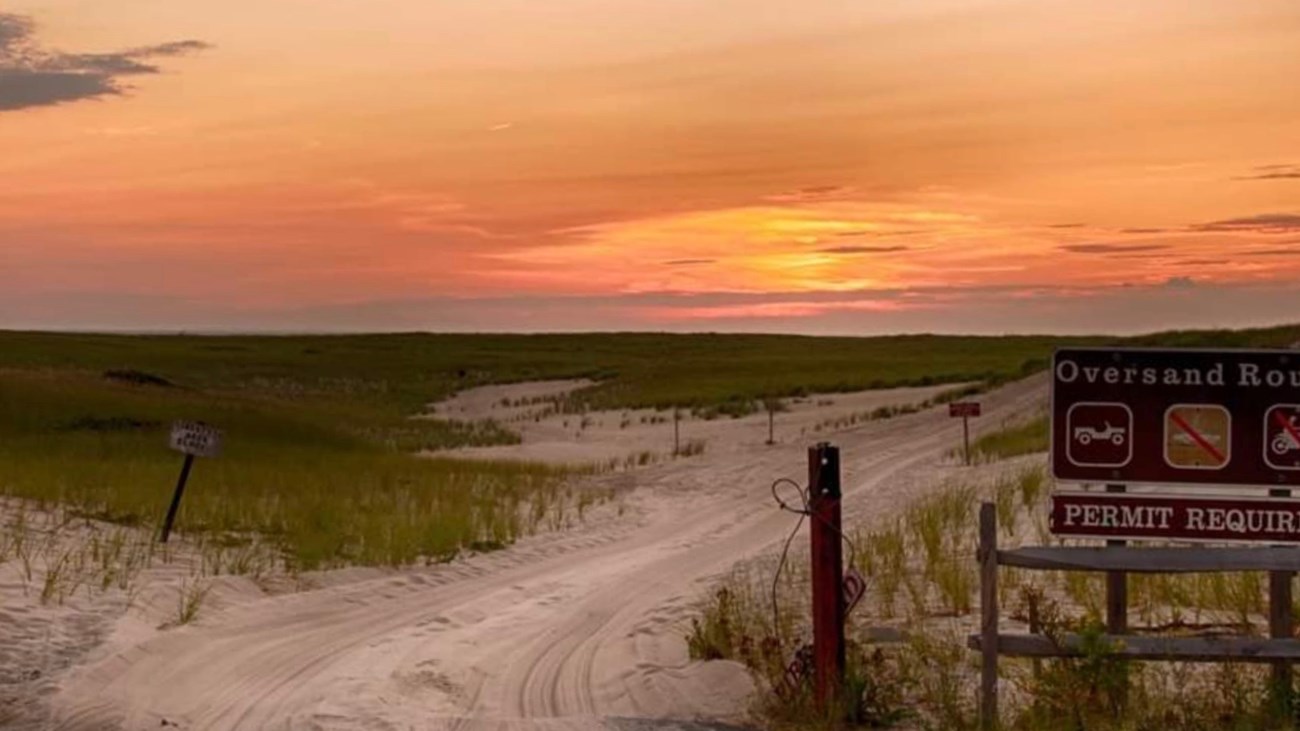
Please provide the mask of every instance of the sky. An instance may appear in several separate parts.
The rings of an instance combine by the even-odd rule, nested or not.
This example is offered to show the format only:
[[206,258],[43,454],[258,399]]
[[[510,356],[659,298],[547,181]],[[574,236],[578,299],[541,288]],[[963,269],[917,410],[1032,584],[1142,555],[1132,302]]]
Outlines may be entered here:
[[199,331],[475,331],[624,330],[791,332],[818,334],[1058,332],[1125,332],[1300,322],[1300,4],[1292,0],[876,0],[9,0],[0,10],[0,328]]

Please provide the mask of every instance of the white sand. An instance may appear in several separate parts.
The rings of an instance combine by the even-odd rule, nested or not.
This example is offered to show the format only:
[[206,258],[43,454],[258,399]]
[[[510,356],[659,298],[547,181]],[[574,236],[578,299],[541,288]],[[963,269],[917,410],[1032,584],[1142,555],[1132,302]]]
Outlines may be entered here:
[[[437,454],[479,459],[507,459],[573,465],[615,465],[622,469],[671,459],[675,440],[683,447],[691,442],[701,442],[707,453],[741,455],[765,445],[769,437],[769,416],[765,411],[740,418],[723,416],[711,419],[693,417],[688,410],[680,410],[676,433],[672,411],[647,409],[594,412],[587,414],[559,414],[550,402],[522,403],[535,399],[560,396],[591,384],[590,380],[537,382],[483,387],[468,390],[430,408],[431,416],[470,421],[491,419],[522,436],[521,445],[445,449]],[[916,406],[957,385],[830,394],[784,400],[771,425],[771,436],[776,443],[806,443],[844,427],[854,415],[857,423],[867,422],[866,415],[880,407]]]
[[[158,630],[159,609],[146,602],[124,613],[104,610],[100,631],[67,645],[76,666],[52,670],[42,696],[28,699],[51,714],[44,727],[77,729],[181,727],[199,729],[312,728],[648,728],[623,719],[741,721],[753,686],[737,664],[689,662],[683,637],[693,603],[710,581],[739,561],[772,549],[791,527],[790,516],[773,508],[767,489],[775,477],[805,478],[807,438],[779,432],[779,444],[768,446],[732,421],[723,420],[705,454],[593,480],[596,484],[631,481],[636,488],[573,531],[528,538],[508,550],[477,556],[447,565],[398,571],[355,570],[311,576],[316,589],[269,595],[247,580],[234,579],[195,625]],[[889,515],[957,468],[942,458],[960,440],[960,426],[941,408],[821,436],[841,446],[847,511],[861,516]],[[4,582],[0,586],[6,618],[0,625],[0,646],[18,647],[13,656],[41,657],[39,630],[17,634],[12,628],[65,611],[88,616],[94,607],[48,608]],[[1042,405],[1045,381],[1038,378],[983,397],[987,416],[976,422],[977,430],[995,428],[1005,418]],[[832,408],[863,408],[896,395],[870,393],[851,406],[808,406],[805,424],[825,419]],[[175,596],[174,579],[157,575],[154,590]]]

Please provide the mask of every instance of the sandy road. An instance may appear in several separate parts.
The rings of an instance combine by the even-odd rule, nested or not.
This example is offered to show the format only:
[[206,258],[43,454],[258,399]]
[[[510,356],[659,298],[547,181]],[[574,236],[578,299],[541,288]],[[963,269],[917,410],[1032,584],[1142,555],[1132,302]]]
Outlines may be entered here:
[[[767,487],[779,475],[804,479],[805,444],[757,446],[748,453],[698,457],[638,472],[626,515],[567,533],[528,539],[510,549],[448,565],[236,604],[193,626],[137,638],[123,631],[66,676],[52,700],[54,727],[67,729],[158,728],[164,723],[203,729],[303,728],[605,728],[628,719],[735,719],[743,709],[749,680],[734,665],[687,663],[682,634],[690,603],[708,578],[778,543],[791,526],[790,516],[773,509]],[[847,510],[860,515],[892,513],[904,499],[901,474],[931,464],[960,437],[960,428],[940,408],[925,413],[874,423],[831,437],[841,448]],[[986,396],[983,423],[992,427],[1002,418],[1042,402],[1043,381],[1034,378]]]

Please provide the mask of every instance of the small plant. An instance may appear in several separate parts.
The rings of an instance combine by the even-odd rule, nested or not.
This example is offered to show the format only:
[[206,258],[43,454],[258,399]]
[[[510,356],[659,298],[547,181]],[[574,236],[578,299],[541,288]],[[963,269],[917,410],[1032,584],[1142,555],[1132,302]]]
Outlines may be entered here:
[[895,526],[887,529],[869,534],[865,542],[868,559],[865,568],[868,575],[873,579],[882,615],[888,617],[893,616],[898,592],[902,585],[906,564],[906,542],[899,527]]
[[1020,493],[1022,506],[1027,510],[1032,510],[1038,503],[1045,485],[1045,475],[1042,467],[1031,467],[1021,471],[1017,477],[1017,483]]
[[680,457],[687,457],[696,456],[704,453],[706,445],[705,441],[701,439],[689,439],[682,443],[676,455]]
[[201,608],[211,589],[211,584],[195,578],[191,580],[183,580],[178,597],[177,625],[187,625],[197,619]]
[[730,590],[724,586],[718,590],[714,596],[715,601],[707,605],[701,618],[693,618],[691,632],[686,636],[689,656],[693,659],[700,660],[731,659],[736,657],[738,641],[736,609]]
[[908,645],[909,658],[912,666],[918,669],[915,680],[918,706],[929,723],[928,728],[957,731],[966,731],[976,728],[977,720],[973,694],[969,692],[967,666],[971,657],[961,638],[954,634],[936,632],[932,633],[918,633],[912,636]]
[[1008,537],[1014,537],[1018,512],[1016,501],[1019,494],[1018,484],[1008,479],[1002,479],[997,482],[994,488],[994,493],[998,525],[1004,530]]
[[[1032,700],[1026,710],[1030,728],[1067,727],[1077,729],[1105,728],[1115,726],[1124,711],[1124,699],[1129,682],[1129,662],[1116,657],[1117,647],[1106,639],[1104,625],[1093,618],[1077,628],[1079,657],[1052,659],[1026,683],[1026,696]],[[1059,642],[1062,630],[1070,629],[1072,623],[1062,621],[1054,604],[1048,602],[1044,608],[1044,633]]]

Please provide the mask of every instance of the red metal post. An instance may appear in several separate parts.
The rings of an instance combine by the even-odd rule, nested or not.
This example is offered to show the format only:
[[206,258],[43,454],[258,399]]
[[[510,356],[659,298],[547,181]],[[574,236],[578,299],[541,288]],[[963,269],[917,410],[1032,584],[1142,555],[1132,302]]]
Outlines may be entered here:
[[842,555],[840,466],[839,449],[824,442],[809,448],[809,498],[813,595],[814,671],[816,698],[825,709],[834,701],[842,687],[845,669],[844,613],[845,609],[842,587],[843,565]]

